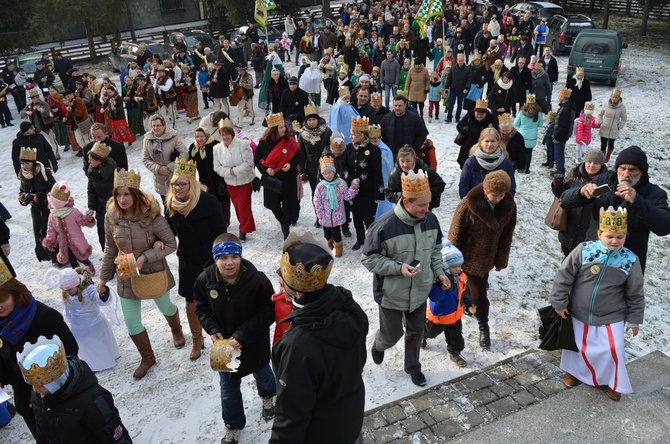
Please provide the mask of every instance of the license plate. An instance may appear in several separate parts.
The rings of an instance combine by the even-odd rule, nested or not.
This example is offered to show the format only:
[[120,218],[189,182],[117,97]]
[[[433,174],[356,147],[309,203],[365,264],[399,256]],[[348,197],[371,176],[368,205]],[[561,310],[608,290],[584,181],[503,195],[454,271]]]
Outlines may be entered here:
[[603,63],[602,62],[602,59],[590,59],[588,58],[584,60],[588,63],[599,64]]

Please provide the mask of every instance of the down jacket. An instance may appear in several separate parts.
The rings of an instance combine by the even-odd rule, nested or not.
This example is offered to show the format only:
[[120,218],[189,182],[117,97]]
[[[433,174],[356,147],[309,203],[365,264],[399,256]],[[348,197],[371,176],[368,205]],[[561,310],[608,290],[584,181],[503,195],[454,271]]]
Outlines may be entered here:
[[582,111],[578,117],[575,122],[575,141],[582,144],[589,145],[592,140],[592,128],[598,128],[601,126],[595,120],[594,116],[589,116],[588,121],[583,111]]
[[[89,219],[76,208],[72,208],[72,211],[66,217],[57,217],[52,213],[48,216],[47,233],[42,243],[45,248],[53,248],[58,246],[59,250],[56,257],[60,264],[68,264],[69,252],[70,249],[78,260],[85,260],[89,258],[92,252],[92,247],[86,239],[82,231],[81,227],[93,227],[96,223],[95,219]],[[67,202],[59,200],[48,194],[47,197],[51,208],[57,208],[74,207],[74,199],[70,196]]]
[[[177,158],[188,159],[188,151],[186,146],[176,130],[166,126],[165,131],[162,135],[157,137],[151,132],[146,133],[144,137],[142,161],[145,167],[153,173],[154,181],[154,185],[156,192],[162,196],[166,196],[169,189],[169,183],[172,177],[174,169],[174,162]],[[159,168],[166,165],[170,171],[167,175],[159,174]],[[162,141],[162,145],[158,151],[157,149]]]
[[248,141],[235,136],[227,148],[222,141],[213,147],[213,167],[215,172],[225,180],[226,184],[233,186],[241,186],[252,182],[255,177],[254,166],[254,154]]
[[[176,250],[176,239],[166,220],[161,214],[161,209],[156,199],[151,195],[145,194],[150,203],[149,207],[143,214],[135,215],[127,219],[117,215],[114,205],[113,197],[109,199],[105,220],[105,246],[100,273],[100,280],[108,281],[112,278],[114,271],[114,259],[121,253],[133,253],[137,259],[141,255],[146,256],[146,261],[140,271],[141,274],[148,274],[157,272],[167,269],[169,285],[169,289],[176,285],[172,274],[164,259]],[[120,297],[131,299],[135,299],[129,279],[122,279],[117,275],[117,290]],[[163,250],[153,250],[153,243],[160,240],[164,245]]]
[[613,104],[609,99],[600,112],[601,123],[599,136],[611,139],[617,139],[619,136],[619,131],[623,129],[627,120],[627,115],[626,108],[621,98],[620,98],[618,104]]

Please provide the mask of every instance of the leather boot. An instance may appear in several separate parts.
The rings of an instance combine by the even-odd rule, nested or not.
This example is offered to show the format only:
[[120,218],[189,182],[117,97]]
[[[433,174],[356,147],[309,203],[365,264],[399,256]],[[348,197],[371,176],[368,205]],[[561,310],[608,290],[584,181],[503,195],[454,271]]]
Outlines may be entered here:
[[327,240],[329,249],[332,250],[334,249],[334,240],[332,238]]
[[286,224],[281,224],[281,228],[284,240],[288,237],[290,229],[290,226]]
[[479,338],[480,346],[486,349],[489,349],[491,344],[490,335],[490,331],[487,318],[482,319],[478,319],[479,325],[480,334]]
[[173,343],[176,348],[182,348],[185,344],[185,339],[183,335],[181,323],[180,324],[179,312],[177,311],[174,315],[170,316],[166,316],[164,315],[171,329],[172,334],[173,338]]
[[605,162],[608,163],[612,154],[614,150],[612,149],[607,149],[606,153],[605,154]]
[[133,374],[134,379],[141,379],[146,375],[148,371],[156,362],[155,356],[152,349],[146,329],[144,331],[136,335],[130,335],[130,336],[141,356],[141,362]]
[[335,245],[335,257],[341,257],[343,253],[343,242],[336,242]]
[[197,360],[201,355],[204,348],[202,329],[201,324],[195,312],[195,304],[193,303],[186,302],[186,310],[187,318],[192,336],[193,344],[192,350],[190,354],[190,360]]

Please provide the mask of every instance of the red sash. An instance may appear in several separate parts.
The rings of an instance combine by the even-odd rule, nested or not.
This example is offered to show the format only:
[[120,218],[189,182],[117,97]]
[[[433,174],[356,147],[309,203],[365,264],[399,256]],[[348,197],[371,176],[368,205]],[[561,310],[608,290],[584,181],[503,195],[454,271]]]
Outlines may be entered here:
[[260,163],[266,167],[278,171],[287,163],[291,161],[298,149],[298,145],[294,138],[286,136],[279,140],[266,159],[261,159]]

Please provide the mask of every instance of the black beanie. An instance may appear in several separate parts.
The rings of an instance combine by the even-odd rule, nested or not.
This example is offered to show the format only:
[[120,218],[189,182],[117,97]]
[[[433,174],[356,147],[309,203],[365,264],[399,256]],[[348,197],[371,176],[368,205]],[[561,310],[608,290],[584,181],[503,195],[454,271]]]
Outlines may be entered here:
[[647,156],[641,148],[633,145],[622,150],[618,156],[615,163],[615,169],[618,169],[619,166],[623,164],[630,164],[634,165],[639,168],[644,175],[647,176],[648,170]]
[[31,122],[27,121],[23,121],[20,125],[20,129],[21,133],[24,133],[34,126],[33,125]]

